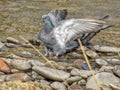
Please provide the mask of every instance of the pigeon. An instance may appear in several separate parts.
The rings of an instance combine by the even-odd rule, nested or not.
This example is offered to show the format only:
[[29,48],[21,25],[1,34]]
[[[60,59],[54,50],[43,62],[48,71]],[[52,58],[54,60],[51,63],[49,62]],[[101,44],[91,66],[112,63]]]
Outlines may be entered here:
[[47,47],[52,50],[54,55],[57,56],[61,55],[67,52],[67,51],[71,45],[74,45],[73,41],[82,36],[83,34],[88,33],[95,32],[99,30],[100,28],[104,26],[105,22],[101,20],[89,19],[73,19],[75,18],[65,20],[59,21],[57,25],[55,27],[54,24],[52,22],[51,18],[47,15],[43,17],[42,17],[44,24],[43,28],[39,31],[38,35],[38,39],[42,41],[46,47]]
[[[58,25],[59,21],[65,20],[65,19],[67,15],[68,14],[66,9],[60,9],[58,10],[52,10],[47,14],[43,15],[42,18],[43,19],[48,16],[49,16],[50,19],[53,25],[53,27],[56,27]],[[89,42],[96,34],[102,30],[106,29],[107,28],[111,26],[109,25],[104,25],[104,26],[100,28],[97,32],[86,33],[82,35],[81,36],[80,38],[83,44],[86,45],[88,44],[88,40]],[[71,42],[66,46],[66,51],[68,52],[78,47],[79,45],[77,40],[75,40]],[[45,53],[46,51],[45,56],[49,56],[48,55],[50,51],[50,49],[49,48],[45,46]],[[104,17],[99,20],[104,20],[109,17],[108,15]]]

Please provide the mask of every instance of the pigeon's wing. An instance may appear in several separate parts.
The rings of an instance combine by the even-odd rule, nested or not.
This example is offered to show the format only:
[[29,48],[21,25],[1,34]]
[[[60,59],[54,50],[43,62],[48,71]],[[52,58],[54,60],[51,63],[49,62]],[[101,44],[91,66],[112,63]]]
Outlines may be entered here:
[[100,20],[88,19],[71,19],[63,21],[55,28],[54,29],[54,35],[56,39],[58,44],[61,45],[65,45],[71,42],[71,41],[76,39],[81,36],[81,34],[93,32],[99,30],[99,28],[101,28],[104,24],[105,22]]
[[57,26],[59,21],[64,20],[67,15],[67,10],[66,9],[63,9],[59,10],[52,10],[48,13],[48,17],[49,16],[51,20],[53,25],[56,26]]

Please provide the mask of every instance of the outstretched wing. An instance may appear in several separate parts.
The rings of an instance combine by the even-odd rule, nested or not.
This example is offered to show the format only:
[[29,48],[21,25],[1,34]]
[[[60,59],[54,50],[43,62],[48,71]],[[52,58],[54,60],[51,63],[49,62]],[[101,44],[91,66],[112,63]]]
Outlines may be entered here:
[[67,10],[65,9],[62,9],[58,10],[53,10],[48,13],[48,17],[49,16],[51,20],[53,25],[56,26],[57,26],[59,21],[64,20],[67,15]]
[[53,32],[54,30],[54,35],[56,39],[58,44],[61,45],[65,45],[71,42],[71,41],[76,39],[82,35],[82,34],[87,33],[93,32],[99,30],[99,28],[101,28],[104,24],[105,22],[100,20],[88,19],[71,19],[63,21],[55,28],[54,28]]

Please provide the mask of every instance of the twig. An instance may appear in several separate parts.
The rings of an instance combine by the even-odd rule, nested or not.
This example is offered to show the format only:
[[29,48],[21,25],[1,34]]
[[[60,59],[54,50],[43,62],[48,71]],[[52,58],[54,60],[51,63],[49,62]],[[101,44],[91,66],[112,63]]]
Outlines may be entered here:
[[85,59],[88,66],[93,77],[96,83],[98,90],[102,90],[102,88],[99,83],[95,76],[94,77],[94,73],[88,60],[88,58],[85,52],[82,44],[79,38],[78,41],[78,42],[80,46]]

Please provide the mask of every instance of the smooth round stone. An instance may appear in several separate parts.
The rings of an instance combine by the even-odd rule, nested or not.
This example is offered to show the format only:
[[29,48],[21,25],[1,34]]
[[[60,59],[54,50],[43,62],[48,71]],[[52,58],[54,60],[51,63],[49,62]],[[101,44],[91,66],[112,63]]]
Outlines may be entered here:
[[101,66],[107,66],[108,64],[105,60],[99,59],[97,59],[95,60],[98,65]]
[[67,81],[70,85],[71,84],[82,79],[80,76],[74,76],[69,78],[68,77]]
[[120,65],[116,65],[113,69],[113,71],[116,75],[120,77]]
[[53,89],[58,90],[67,90],[66,86],[62,83],[60,82],[54,82],[50,85]]

